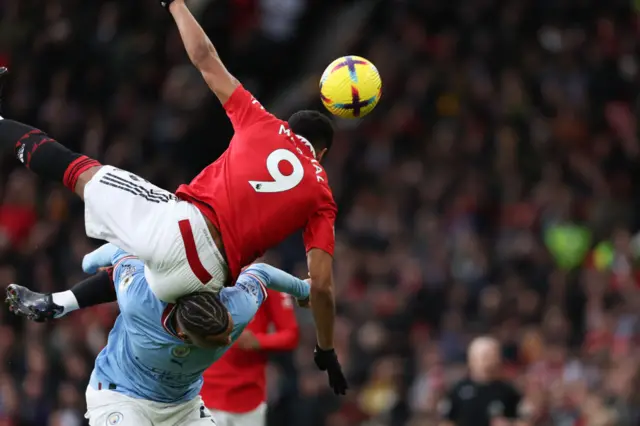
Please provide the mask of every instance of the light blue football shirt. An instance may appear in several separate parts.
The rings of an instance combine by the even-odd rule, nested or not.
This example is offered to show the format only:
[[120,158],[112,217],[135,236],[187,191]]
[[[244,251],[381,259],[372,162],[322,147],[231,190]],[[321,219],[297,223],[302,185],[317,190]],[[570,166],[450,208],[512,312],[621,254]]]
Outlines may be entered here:
[[[174,306],[161,301],[151,292],[144,276],[144,265],[142,261],[111,245],[107,244],[86,257],[82,264],[85,271],[92,271],[111,262],[114,266],[114,280],[120,312],[109,335],[107,344],[97,357],[89,385],[94,388],[111,389],[131,397],[164,403],[181,403],[192,399],[199,394],[203,382],[202,372],[223,355],[228,348],[204,349],[186,343],[177,337],[170,321]],[[229,311],[233,319],[232,342],[236,340],[253,317],[267,295],[263,286],[288,293],[297,298],[306,298],[309,294],[309,284],[267,264],[255,264],[246,269],[239,277],[235,286],[224,288],[220,293],[220,299]]]

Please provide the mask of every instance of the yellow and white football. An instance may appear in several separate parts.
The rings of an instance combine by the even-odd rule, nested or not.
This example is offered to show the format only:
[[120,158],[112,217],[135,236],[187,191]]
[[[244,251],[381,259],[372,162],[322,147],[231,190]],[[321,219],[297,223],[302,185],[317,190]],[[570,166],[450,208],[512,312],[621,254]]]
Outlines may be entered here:
[[333,61],[326,69],[322,75],[320,82],[320,93],[323,104],[332,114],[342,118],[360,118],[368,114],[375,108],[381,97],[382,82],[378,71],[374,65],[366,59],[358,56],[344,56]]

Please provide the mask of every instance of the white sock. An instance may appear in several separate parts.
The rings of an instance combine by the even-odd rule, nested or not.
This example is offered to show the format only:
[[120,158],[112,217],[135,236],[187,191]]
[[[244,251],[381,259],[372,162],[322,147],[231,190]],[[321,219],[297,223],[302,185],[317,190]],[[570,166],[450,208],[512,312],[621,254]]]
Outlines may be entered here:
[[0,120],[3,120],[4,119],[1,115],[0,118]]
[[53,302],[57,305],[63,307],[63,312],[55,317],[58,318],[63,316],[75,310],[78,310],[79,308],[78,302],[75,296],[71,290],[61,292],[53,293],[52,296]]

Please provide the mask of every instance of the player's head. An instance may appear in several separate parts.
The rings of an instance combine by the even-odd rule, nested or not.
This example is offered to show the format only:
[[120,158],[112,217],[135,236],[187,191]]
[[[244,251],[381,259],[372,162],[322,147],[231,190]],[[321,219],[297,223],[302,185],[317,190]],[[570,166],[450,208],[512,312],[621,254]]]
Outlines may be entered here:
[[230,314],[227,309],[218,298],[217,294],[210,292],[200,292],[187,295],[177,300],[176,307],[176,328],[179,336],[199,347],[207,347],[211,348],[229,345],[231,342],[231,332],[233,329],[233,322]]
[[318,111],[308,110],[302,110],[295,113],[289,118],[288,123],[291,130],[297,135],[305,138],[312,144],[316,152],[316,158],[321,161],[331,147],[333,141],[334,131],[331,120],[326,116]]

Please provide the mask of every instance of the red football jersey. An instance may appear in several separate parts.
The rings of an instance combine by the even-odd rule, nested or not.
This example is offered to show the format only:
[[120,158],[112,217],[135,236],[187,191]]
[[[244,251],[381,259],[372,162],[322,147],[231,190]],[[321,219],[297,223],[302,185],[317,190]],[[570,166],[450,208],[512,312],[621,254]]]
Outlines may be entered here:
[[[233,413],[245,413],[253,410],[266,400],[266,368],[268,351],[283,351],[295,349],[300,338],[291,296],[268,289],[268,297],[258,310],[254,318],[247,327],[256,337],[260,344],[261,350],[243,350],[234,345],[204,373],[204,382],[201,395],[207,408]],[[272,323],[276,329],[270,334],[268,329]]]
[[235,131],[228,148],[220,158],[206,168],[188,185],[181,185],[175,193],[179,198],[192,202],[220,230],[232,279],[236,279],[242,267],[248,265],[270,248],[278,244],[299,229],[304,229],[304,241],[306,249],[319,248],[333,255],[335,241],[334,226],[337,209],[323,168],[315,158],[314,150],[309,142],[291,132],[287,123],[268,113],[243,86],[238,86],[224,106]]

